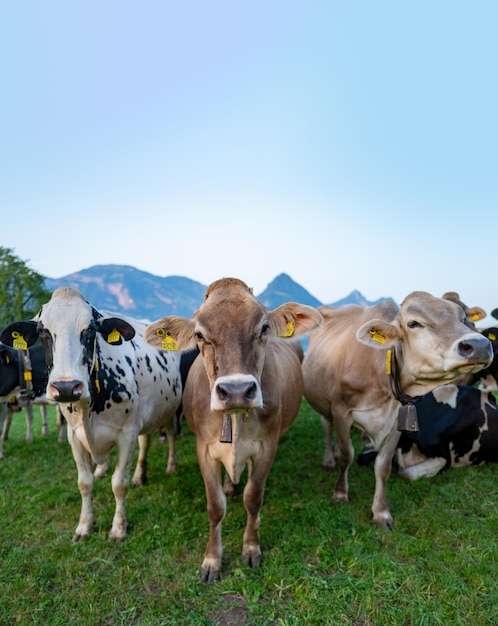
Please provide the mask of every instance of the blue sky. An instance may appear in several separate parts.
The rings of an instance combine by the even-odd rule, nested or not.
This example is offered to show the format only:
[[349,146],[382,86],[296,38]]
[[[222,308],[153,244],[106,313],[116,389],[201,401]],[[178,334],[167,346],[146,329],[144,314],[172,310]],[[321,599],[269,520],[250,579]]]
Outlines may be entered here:
[[0,242],[43,275],[56,278],[98,264],[127,264],[161,276],[182,275],[206,284],[223,276],[238,276],[260,293],[275,276],[284,271],[324,303],[334,302],[357,288],[370,300],[390,295],[399,302],[411,291],[421,289],[440,297],[446,290],[458,291],[467,305],[479,305],[489,312],[498,305],[498,293],[490,277],[496,264],[494,225],[498,197],[497,46],[498,2],[375,2],[158,0],[141,2],[117,1],[24,0],[0,7],[0,65],[3,91],[0,101],[0,205],[4,219]]

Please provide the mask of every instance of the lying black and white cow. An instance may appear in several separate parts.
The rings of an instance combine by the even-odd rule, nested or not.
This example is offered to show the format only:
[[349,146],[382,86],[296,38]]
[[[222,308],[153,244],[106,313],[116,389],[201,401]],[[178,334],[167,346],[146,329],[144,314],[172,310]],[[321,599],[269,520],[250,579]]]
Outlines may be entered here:
[[[398,443],[397,454],[398,472],[401,477],[409,481],[434,476],[448,469],[498,462],[498,406],[494,395],[490,392],[469,386],[448,384],[436,388],[431,392],[421,397],[416,403],[419,430],[415,432],[403,431]],[[376,455],[374,449],[361,454],[358,459],[359,464],[366,464],[372,462]]]
[[92,471],[94,463],[106,465],[112,447],[118,446],[118,459],[112,478],[112,488],[117,503],[109,539],[120,540],[126,536],[127,526],[125,499],[138,437],[139,445],[139,456],[132,484],[142,484],[145,479],[145,464],[150,435],[164,425],[168,428],[169,455],[167,472],[173,472],[176,467],[174,443],[174,417],[181,400],[181,386],[178,353],[161,351],[146,344],[143,339],[144,324],[135,320],[99,311],[89,304],[78,290],[65,286],[56,290],[33,320],[13,323],[1,333],[0,340],[11,345],[32,345],[40,336],[44,348],[49,374],[47,389],[48,398],[60,403],[62,412],[68,424],[68,437],[78,471],[78,483],[82,500],[81,515],[73,540],[85,538],[92,532],[94,517],[92,500],[93,476]]

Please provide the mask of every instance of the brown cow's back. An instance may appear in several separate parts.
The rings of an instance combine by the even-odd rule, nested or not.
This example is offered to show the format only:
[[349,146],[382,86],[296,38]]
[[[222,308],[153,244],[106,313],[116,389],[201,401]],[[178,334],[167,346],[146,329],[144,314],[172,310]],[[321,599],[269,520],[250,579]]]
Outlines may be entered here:
[[[384,351],[373,350],[356,340],[356,331],[365,322],[376,317],[390,321],[396,316],[397,306],[390,301],[384,301],[372,306],[347,305],[342,307],[318,307],[324,319],[322,328],[310,335],[308,350],[303,362],[304,382],[304,394],[313,408],[322,415],[332,414],[331,405],[343,401],[349,406],[354,395],[356,407],[368,408],[386,400],[389,394],[388,381],[382,366],[386,357]],[[324,354],[333,355],[333,358],[325,359]]]

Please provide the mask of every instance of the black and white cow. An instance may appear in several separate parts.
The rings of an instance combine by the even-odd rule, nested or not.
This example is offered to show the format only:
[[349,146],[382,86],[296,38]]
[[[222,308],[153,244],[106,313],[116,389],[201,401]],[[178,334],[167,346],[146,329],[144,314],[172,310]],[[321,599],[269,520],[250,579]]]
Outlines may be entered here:
[[[494,395],[490,392],[466,385],[447,384],[436,388],[416,401],[416,405],[419,431],[403,431],[398,443],[397,454],[398,474],[406,480],[411,481],[424,477],[432,477],[448,469],[498,462],[498,406]],[[375,459],[376,451],[371,449],[359,454],[358,463],[365,465],[370,463]]]
[[149,443],[149,435],[165,425],[168,431],[169,451],[167,471],[172,473],[176,468],[174,441],[174,417],[181,400],[181,386],[178,353],[163,352],[146,344],[143,339],[144,324],[132,319],[96,310],[77,289],[64,287],[56,290],[33,320],[14,323],[1,333],[0,340],[11,345],[32,345],[39,335],[44,347],[49,372],[47,397],[59,403],[68,425],[68,437],[78,471],[78,483],[82,500],[81,516],[72,540],[84,539],[92,532],[94,517],[92,499],[93,479],[92,469],[95,463],[105,466],[112,448],[118,446],[118,459],[112,478],[112,487],[116,503],[115,512],[109,539],[122,540],[127,534],[125,499],[138,437],[139,457],[132,483],[137,485],[145,482],[146,456]]
[[490,365],[479,372],[466,377],[463,381],[464,384],[473,386],[477,386],[481,389],[489,391],[498,390],[498,327],[491,327],[480,331],[491,342],[493,350],[493,360]]
[[[6,402],[4,409],[0,414],[0,430],[2,442],[7,440],[13,413],[25,408],[26,412],[26,443],[32,443],[33,411],[32,403],[39,404],[42,417],[42,435],[48,434],[47,407],[48,402],[45,395],[48,378],[48,374],[43,347],[39,345],[34,346],[26,351],[15,349],[6,345],[0,345],[0,401]],[[0,458],[3,458],[3,445],[0,443]]]
[[416,402],[419,432],[402,431],[397,450],[398,471],[400,476],[407,480],[412,481],[422,477],[430,477],[448,469],[498,462],[498,407],[494,395],[490,392],[469,386],[450,384],[438,387]]
[[[498,327],[494,326],[488,328],[478,330],[492,343],[493,353],[493,361],[489,366],[476,373],[463,376],[456,383],[464,385],[478,386],[481,389],[489,391],[498,390]],[[470,309],[459,301],[459,304],[463,307],[467,314],[467,318],[471,323],[483,319],[481,312],[482,310],[477,307]],[[498,320],[498,308],[491,311],[491,316]],[[458,299],[458,295],[451,292],[444,297],[455,295]]]

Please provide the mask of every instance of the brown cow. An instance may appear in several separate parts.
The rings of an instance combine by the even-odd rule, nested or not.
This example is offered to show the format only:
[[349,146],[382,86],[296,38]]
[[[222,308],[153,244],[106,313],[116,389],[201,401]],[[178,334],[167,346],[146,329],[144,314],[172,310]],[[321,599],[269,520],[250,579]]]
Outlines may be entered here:
[[[372,508],[373,522],[381,528],[392,528],[394,522],[387,505],[386,486],[400,434],[398,427],[412,430],[417,427],[412,412],[414,399],[427,393],[439,385],[452,381],[464,373],[475,372],[489,364],[493,355],[490,342],[481,334],[470,329],[465,323],[465,311],[459,305],[447,300],[436,298],[425,292],[414,292],[405,298],[400,308],[388,300],[369,307],[351,305],[340,307],[318,307],[323,316],[323,328],[310,336],[309,346],[303,361],[303,372],[306,398],[331,431],[332,423],[336,429],[335,456],[339,466],[339,474],[333,493],[333,500],[348,501],[348,484],[347,475],[354,453],[351,438],[351,426],[356,425],[368,436],[378,454],[375,463],[376,485]],[[406,424],[402,425],[396,419],[401,405],[404,410],[399,414]]]
[[[317,328],[321,322],[321,315],[312,307],[287,302],[271,312],[259,302],[245,283],[235,278],[224,278],[211,284],[199,309],[192,319],[170,316],[150,324],[143,335],[147,342],[164,349],[188,350],[198,346],[201,353],[191,366],[183,397],[184,414],[190,427],[197,437],[197,456],[205,484],[210,528],[209,539],[201,569],[201,577],[204,582],[212,582],[220,577],[222,554],[221,526],[226,512],[226,495],[240,479],[247,464],[249,470],[243,498],[248,517],[243,539],[242,558],[245,564],[256,568],[262,560],[258,530],[265,484],[276,453],[279,439],[290,427],[298,413],[303,393],[303,385],[298,342],[288,340]],[[227,472],[228,482],[223,489],[221,477],[222,465]]]

